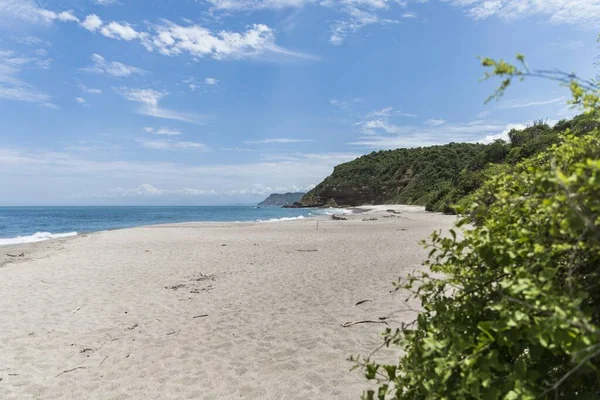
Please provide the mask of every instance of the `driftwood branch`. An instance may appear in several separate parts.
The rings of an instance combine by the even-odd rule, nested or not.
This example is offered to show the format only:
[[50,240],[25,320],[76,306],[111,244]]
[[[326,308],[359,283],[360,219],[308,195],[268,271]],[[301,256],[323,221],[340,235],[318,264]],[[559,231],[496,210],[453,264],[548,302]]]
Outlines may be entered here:
[[55,376],[58,377],[66,373],[74,371],[80,369],[84,369],[87,367],[85,366],[79,366],[74,368],[66,370],[65,370],[57,375]]
[[357,324],[367,324],[365,323],[374,324],[374,323],[381,324],[386,324],[387,326],[387,322],[384,320],[377,320],[379,321],[371,320],[363,320],[359,321],[350,321],[344,322],[341,326],[345,328],[348,327],[350,327]]

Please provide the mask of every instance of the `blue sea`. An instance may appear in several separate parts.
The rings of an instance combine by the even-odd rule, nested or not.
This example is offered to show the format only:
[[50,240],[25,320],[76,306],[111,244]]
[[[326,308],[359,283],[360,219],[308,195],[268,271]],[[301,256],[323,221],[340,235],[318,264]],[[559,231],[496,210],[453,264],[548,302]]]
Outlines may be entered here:
[[277,207],[225,206],[139,207],[135,206],[113,207],[0,207],[0,245],[33,242],[91,232],[132,227],[145,225],[184,222],[276,222],[302,218],[314,215],[345,212],[338,209],[286,209]]

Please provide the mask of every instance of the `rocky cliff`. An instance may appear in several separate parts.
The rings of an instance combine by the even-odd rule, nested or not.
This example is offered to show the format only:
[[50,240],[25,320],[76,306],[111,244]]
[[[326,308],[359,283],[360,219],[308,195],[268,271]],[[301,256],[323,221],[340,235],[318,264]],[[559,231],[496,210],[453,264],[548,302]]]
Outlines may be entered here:
[[305,193],[297,192],[295,193],[290,193],[280,194],[276,193],[272,194],[267,198],[258,204],[258,206],[278,206],[291,205],[301,200]]

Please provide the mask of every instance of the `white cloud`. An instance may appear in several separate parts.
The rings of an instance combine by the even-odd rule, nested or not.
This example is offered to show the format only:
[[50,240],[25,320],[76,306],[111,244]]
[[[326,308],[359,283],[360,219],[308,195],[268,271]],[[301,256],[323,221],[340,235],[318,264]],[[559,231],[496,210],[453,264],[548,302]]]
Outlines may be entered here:
[[270,139],[252,140],[245,141],[246,144],[281,144],[300,143],[313,142],[313,140],[307,139],[302,139],[282,138],[268,138]]
[[82,83],[78,83],[77,87],[78,86],[84,93],[93,94],[97,94],[95,95],[101,94],[103,93],[101,89],[91,88],[88,87]]
[[137,140],[141,145],[141,146],[148,149],[161,150],[177,150],[194,151],[205,152],[210,150],[208,146],[204,144],[196,142],[179,141],[169,140],[153,140],[139,139]]
[[86,100],[84,98],[80,97],[76,97],[75,100],[78,104],[85,105],[87,105],[88,104]]
[[101,56],[102,55],[94,54],[91,57],[93,65],[89,67],[81,68],[82,71],[113,76],[114,77],[128,77],[135,74],[143,74],[147,71],[142,70],[142,69],[114,61],[108,61]]
[[527,127],[526,125],[522,124],[508,124],[502,132],[485,136],[483,139],[475,141],[475,142],[486,144],[492,143],[496,140],[503,140],[508,142],[509,138],[508,133],[513,129],[521,130]]
[[396,110],[392,107],[387,107],[382,109],[373,111],[366,114],[365,118],[369,119],[370,118],[374,119],[381,118],[388,118],[393,116],[412,117],[416,117],[417,115]]
[[53,103],[49,102],[45,102],[38,105],[42,108],[52,109],[57,110],[61,108],[57,105]]
[[379,131],[383,131],[389,134],[398,134],[402,132],[403,128],[399,126],[393,124],[386,120],[382,119],[375,120],[361,121],[355,124],[359,129],[360,132],[366,134],[371,135],[375,135]]
[[210,57],[216,59],[235,59],[258,56],[266,53],[270,53],[303,58],[315,58],[308,55],[291,51],[278,46],[275,41],[274,31],[268,26],[261,24],[255,24],[248,27],[246,31],[241,33],[226,31],[221,31],[215,34],[203,27],[198,25],[181,26],[164,19],[160,24],[153,26],[153,33],[143,38],[142,43],[149,51],[155,50],[164,55],[172,56],[187,53],[195,57]]
[[100,30],[100,33],[105,36],[110,38],[129,41],[131,40],[145,38],[146,35],[138,32],[127,23],[125,22],[121,23],[113,21],[103,26]]
[[174,136],[180,135],[183,134],[179,130],[171,128],[163,127],[157,128],[149,127],[145,127],[144,130],[145,132],[157,135]]
[[565,101],[565,97],[563,96],[554,99],[538,101],[528,101],[524,102],[516,100],[503,102],[498,108],[525,108],[530,107],[547,105]]
[[49,103],[50,96],[40,91],[34,86],[20,79],[19,75],[24,65],[33,64],[40,66],[36,61],[38,59],[23,57],[18,55],[11,51],[0,51],[0,98],[17,101],[40,103]]
[[105,6],[113,5],[118,3],[118,0],[93,0],[94,2],[94,3]]
[[203,81],[208,85],[214,85],[218,84],[218,80],[214,78],[208,77]]
[[15,20],[19,20],[29,23],[38,23],[47,24],[53,21],[58,20],[64,22],[78,22],[78,19],[73,15],[72,11],[55,12],[39,7],[35,0],[0,0],[0,18],[9,20],[11,22]]
[[585,47],[585,43],[583,41],[573,40],[566,40],[568,41],[563,41],[552,43],[550,46],[555,49],[562,50],[576,50]]
[[177,120],[200,125],[202,117],[198,115],[178,112],[176,111],[165,109],[159,106],[159,102],[169,93],[156,91],[152,89],[139,89],[121,88],[116,91],[126,99],[133,102],[140,103],[140,108],[136,111],[141,114],[158,118]]
[[[202,158],[195,157],[190,162],[150,162],[138,161],[95,159],[97,152],[52,153],[30,146],[22,149],[0,148],[0,185],[13,187],[11,197],[0,199],[4,204],[30,205],[42,201],[46,204],[97,204],[111,188],[116,186],[124,188],[136,188],[145,183],[151,183],[161,190],[177,190],[181,188],[195,188],[201,181],[202,188],[214,189],[221,194],[236,191],[240,192],[215,198],[213,204],[226,204],[251,200],[253,195],[243,195],[242,191],[252,192],[256,185],[273,188],[307,187],[323,179],[332,172],[334,166],[357,157],[361,154],[339,153],[299,154],[294,161],[223,164],[198,164]],[[180,204],[166,197],[163,204]],[[107,200],[106,204],[121,204],[118,200],[113,202]],[[40,193],[39,197],[31,196],[32,193]],[[13,182],[21,182],[16,187]],[[62,188],[57,192],[56,187]]]
[[547,18],[551,23],[574,25],[589,29],[594,29],[600,27],[600,2],[596,0],[483,0],[444,0],[458,7],[465,9],[468,15],[475,20],[480,20],[495,16],[505,20],[515,20],[533,16],[538,16]]
[[111,189],[101,196],[106,198],[117,197],[147,197],[170,196],[188,196],[192,197],[209,196],[215,196],[219,194],[214,190],[209,190],[189,188],[175,189],[160,189],[148,183],[145,183],[133,189],[127,190],[120,188]]
[[349,144],[370,148],[377,148],[382,149],[389,148],[412,147],[426,146],[443,144],[451,142],[490,142],[498,138],[503,138],[511,128],[519,125],[508,125],[494,122],[482,121],[474,121],[465,123],[447,123],[442,125],[426,126],[427,127],[419,126],[405,125],[401,126],[393,125],[391,130],[389,126],[372,126],[369,130],[361,132],[370,135],[361,137]]
[[330,99],[329,103],[334,107],[340,110],[341,111],[348,111],[353,109],[360,103],[364,101],[362,98],[356,97],[357,98],[343,99],[338,99],[336,98]]
[[[343,15],[346,19],[341,19],[333,22],[331,29],[330,43],[337,45],[341,44],[347,36],[369,25],[378,24],[383,24],[398,23],[399,21],[384,18],[380,15],[388,10],[394,5],[405,7],[407,2],[402,0],[207,0],[212,5],[214,10],[221,10],[229,12],[234,11],[254,11],[268,9],[278,10],[290,8],[300,8],[306,5],[313,5],[325,7],[334,10]],[[410,13],[403,13],[402,18],[414,18],[414,14]]]
[[425,124],[429,126],[438,126],[442,125],[446,123],[446,120],[440,119],[430,119],[426,121]]
[[87,16],[81,24],[82,27],[92,32],[96,31],[102,27],[103,23],[101,19],[96,15],[95,14],[91,14]]

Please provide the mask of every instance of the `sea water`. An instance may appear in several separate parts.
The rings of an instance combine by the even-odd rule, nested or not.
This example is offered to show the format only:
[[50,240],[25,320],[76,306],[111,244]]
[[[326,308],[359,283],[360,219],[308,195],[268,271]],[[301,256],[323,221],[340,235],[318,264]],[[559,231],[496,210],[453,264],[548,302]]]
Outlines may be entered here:
[[235,206],[197,206],[163,207],[150,206],[138,207],[134,206],[112,207],[98,206],[100,207],[0,207],[0,245],[36,242],[61,237],[74,236],[78,234],[106,230],[156,224],[187,222],[275,222],[305,218],[311,216],[350,212],[342,209],[310,209],[306,208],[296,209],[273,207]]

